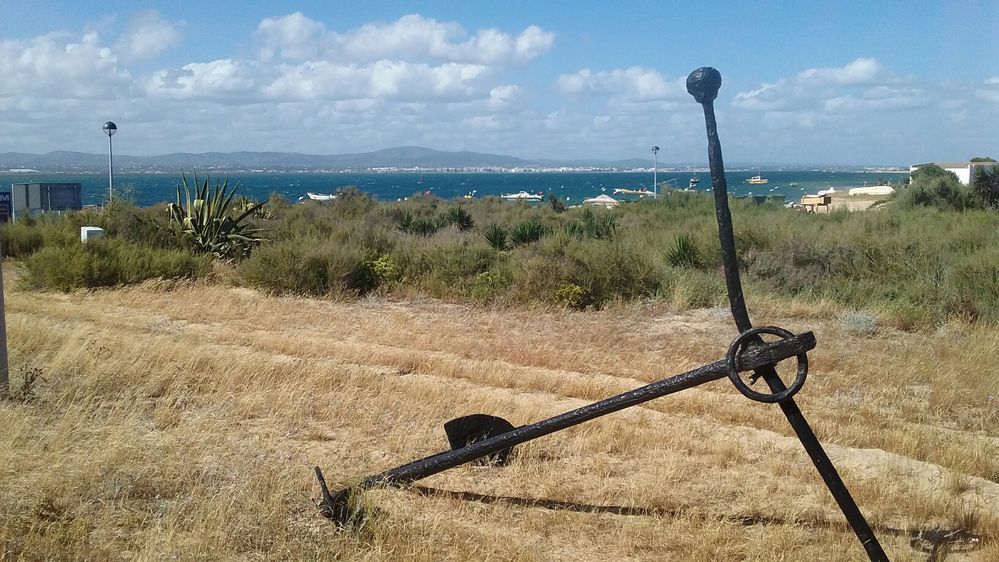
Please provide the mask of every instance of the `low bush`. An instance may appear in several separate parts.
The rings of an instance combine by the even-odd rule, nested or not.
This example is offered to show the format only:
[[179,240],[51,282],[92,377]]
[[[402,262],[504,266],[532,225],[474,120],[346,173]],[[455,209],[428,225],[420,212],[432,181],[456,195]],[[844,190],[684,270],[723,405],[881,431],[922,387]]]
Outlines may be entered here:
[[117,238],[103,237],[82,244],[78,242],[64,246],[46,246],[26,259],[27,281],[30,286],[67,291],[79,288],[105,287],[131,284],[154,278],[173,279],[198,279],[206,276],[213,270],[210,258],[178,250],[163,250],[137,245]]
[[[715,306],[726,302],[712,198],[701,194],[665,192],[658,200],[629,203],[613,209],[570,208],[560,212],[548,205],[511,204],[496,198],[450,202],[423,196],[382,204],[355,190],[344,190],[335,201],[291,205],[280,201],[268,205],[271,215],[249,216],[254,228],[266,228],[268,240],[229,271],[228,280],[273,292],[349,299],[373,291],[404,296],[427,295],[449,299],[577,308],[598,307],[617,300],[656,299],[677,307]],[[877,326],[920,330],[951,319],[999,324],[999,213],[963,207],[947,188],[937,189],[939,205],[912,205],[898,199],[878,211],[859,213],[807,214],[731,200],[739,260],[749,295],[765,293],[776,298],[839,304],[843,309],[877,318]],[[0,226],[4,252],[30,261],[38,285],[65,288],[125,283],[151,276],[200,276],[210,261],[196,261],[170,234],[163,209],[139,209],[118,200],[99,212],[81,212]],[[108,234],[99,245],[81,247],[79,225],[100,225]],[[936,181],[945,176],[928,173],[926,181]]]

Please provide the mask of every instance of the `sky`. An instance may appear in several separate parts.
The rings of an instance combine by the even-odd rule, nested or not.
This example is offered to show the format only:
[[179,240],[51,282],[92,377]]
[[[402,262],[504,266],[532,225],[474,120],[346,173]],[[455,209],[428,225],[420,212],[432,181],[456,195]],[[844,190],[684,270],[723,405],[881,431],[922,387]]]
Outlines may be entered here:
[[685,91],[685,77],[696,68],[712,65],[722,73],[723,86],[715,103],[725,161],[795,164],[896,165],[930,161],[962,161],[974,156],[999,156],[999,1],[758,2],[436,1],[432,2],[352,1],[100,1],[0,0],[0,152],[107,151],[103,122],[116,122],[115,154],[146,155],[189,152],[273,151],[318,154],[358,153],[400,146],[495,153],[528,158],[579,159],[651,158],[651,145],[660,145],[659,163],[706,162],[706,140],[702,110]]

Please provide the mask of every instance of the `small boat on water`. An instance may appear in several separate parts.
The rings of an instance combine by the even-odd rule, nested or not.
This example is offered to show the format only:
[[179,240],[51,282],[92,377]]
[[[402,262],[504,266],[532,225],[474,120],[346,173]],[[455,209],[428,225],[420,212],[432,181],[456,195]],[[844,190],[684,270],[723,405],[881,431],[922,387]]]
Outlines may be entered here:
[[770,181],[768,179],[763,177],[759,174],[758,174],[744,181],[747,183],[753,185],[759,185],[766,184]]
[[694,189],[699,183],[700,179],[698,176],[694,176],[689,179],[688,189]]
[[515,194],[502,194],[500,197],[505,200],[524,201],[540,201],[543,199],[543,195],[539,194],[532,194],[525,191],[521,191]]
[[336,194],[318,194],[320,193],[307,192],[306,195],[307,199],[317,201],[331,201],[336,199]]
[[625,188],[615,188],[612,194],[631,195],[637,195],[641,197],[650,196],[654,196],[654,193],[644,188],[638,190]]

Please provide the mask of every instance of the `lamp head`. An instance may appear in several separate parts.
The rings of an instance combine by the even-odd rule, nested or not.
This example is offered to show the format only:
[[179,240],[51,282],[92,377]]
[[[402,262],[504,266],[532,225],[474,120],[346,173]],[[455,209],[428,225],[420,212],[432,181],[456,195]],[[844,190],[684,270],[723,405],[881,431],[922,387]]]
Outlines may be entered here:
[[113,122],[109,121],[104,123],[103,128],[104,133],[109,137],[113,135],[117,132],[117,125]]

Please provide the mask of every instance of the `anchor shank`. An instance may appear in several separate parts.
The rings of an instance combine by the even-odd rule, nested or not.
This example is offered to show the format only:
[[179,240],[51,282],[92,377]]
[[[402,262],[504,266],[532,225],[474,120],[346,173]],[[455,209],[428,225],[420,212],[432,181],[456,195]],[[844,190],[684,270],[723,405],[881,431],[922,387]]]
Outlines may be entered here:
[[[721,77],[717,70],[710,68],[701,68],[691,73],[687,80],[687,90],[703,108],[708,142],[708,153],[720,243],[727,289],[733,318],[740,332],[745,332],[752,328],[742,289],[731,214],[728,203],[727,183],[713,104],[721,84]],[[791,397],[779,402],[781,408],[812,461],[871,560],[887,560],[887,556],[843,481],[795,402]],[[764,379],[774,394],[784,391],[786,387],[772,365],[764,365],[755,370],[755,375]],[[757,335],[748,341],[751,346],[760,344],[764,341]]]
[[[362,482],[360,487],[367,488],[379,485],[399,485],[415,481],[479,458],[610,413],[722,378],[727,377],[726,361],[719,361],[656,382],[532,424],[516,428],[509,432],[457,449],[436,454],[366,478]],[[751,370],[766,365],[770,365],[808,351],[816,347],[813,332],[806,332],[792,338],[784,339],[748,350],[742,355],[738,363],[740,369]]]

